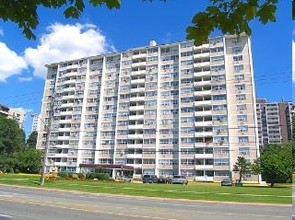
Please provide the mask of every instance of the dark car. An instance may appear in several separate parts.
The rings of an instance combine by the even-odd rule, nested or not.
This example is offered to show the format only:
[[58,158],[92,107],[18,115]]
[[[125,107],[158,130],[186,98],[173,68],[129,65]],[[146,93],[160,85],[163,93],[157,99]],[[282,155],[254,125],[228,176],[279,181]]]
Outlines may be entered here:
[[158,179],[158,183],[169,183],[169,179],[163,176],[159,176]]
[[234,184],[232,180],[227,178],[228,179],[223,179],[221,182],[221,186],[233,186]]
[[185,176],[176,175],[174,176],[173,177],[171,183],[174,184],[180,184],[187,185],[188,183],[188,181]]
[[145,183],[157,183],[158,181],[158,179],[156,175],[144,175],[142,178],[142,182]]

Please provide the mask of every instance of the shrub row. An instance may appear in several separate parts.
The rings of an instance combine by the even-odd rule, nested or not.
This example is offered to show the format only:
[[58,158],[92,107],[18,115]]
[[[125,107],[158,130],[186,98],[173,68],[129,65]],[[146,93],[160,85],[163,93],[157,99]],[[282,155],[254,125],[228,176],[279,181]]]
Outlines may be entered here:
[[92,180],[101,180],[105,181],[110,180],[110,175],[107,173],[86,173],[88,174],[80,173],[74,173],[64,172],[60,172],[59,171],[58,176],[65,179],[72,179],[83,180],[87,179]]

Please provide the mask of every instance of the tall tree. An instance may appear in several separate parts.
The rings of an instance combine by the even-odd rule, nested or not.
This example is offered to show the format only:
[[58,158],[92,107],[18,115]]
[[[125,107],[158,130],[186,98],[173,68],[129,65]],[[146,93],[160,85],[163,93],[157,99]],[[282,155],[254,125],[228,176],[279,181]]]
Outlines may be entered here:
[[11,119],[9,119],[4,116],[0,114],[0,157],[8,157],[14,153],[15,152],[17,152],[21,150],[25,147],[25,135],[24,131],[20,128],[18,123],[15,121]]
[[[258,19],[261,23],[265,24],[276,20],[276,12],[278,0],[210,0],[210,4],[205,11],[196,13],[192,20],[192,26],[187,27],[187,39],[195,39],[195,44],[199,45],[207,41],[208,36],[214,29],[218,29],[222,31],[222,33],[237,34],[244,32],[250,35],[251,31],[249,24],[250,20]],[[79,18],[83,12],[87,3],[95,7],[105,5],[110,9],[118,9],[121,5],[121,0],[50,0],[30,0],[26,1],[20,0],[9,1],[5,0],[1,0],[0,9],[0,18],[5,21],[11,21],[17,24],[23,31],[26,37],[35,39],[33,31],[39,23],[38,14],[37,12],[39,7],[52,8],[56,9],[60,8],[64,8],[64,16],[67,18]],[[198,5],[198,0],[194,2]],[[147,1],[154,1],[152,0],[144,0]],[[166,2],[168,0],[161,0]]]
[[263,149],[260,159],[255,162],[253,169],[254,174],[262,173],[262,178],[266,180],[266,182],[271,184],[271,187],[273,187],[275,183],[283,183],[291,181],[292,177],[293,161],[292,157],[292,153],[293,143],[288,143],[286,144],[273,144],[269,145]]
[[239,182],[241,182],[243,175],[244,175],[250,172],[251,170],[251,163],[247,161],[244,157],[239,156],[237,159],[237,160],[233,167],[233,171],[236,173],[239,173]]
[[41,163],[44,151],[33,149],[26,149],[21,151],[20,151],[13,154],[10,161],[11,161],[11,165],[14,169],[14,170],[18,169],[20,172],[27,173],[38,173],[40,170],[42,165]]
[[28,138],[26,142],[26,148],[32,149],[36,149],[37,139],[38,133],[39,132],[35,131],[31,133]]

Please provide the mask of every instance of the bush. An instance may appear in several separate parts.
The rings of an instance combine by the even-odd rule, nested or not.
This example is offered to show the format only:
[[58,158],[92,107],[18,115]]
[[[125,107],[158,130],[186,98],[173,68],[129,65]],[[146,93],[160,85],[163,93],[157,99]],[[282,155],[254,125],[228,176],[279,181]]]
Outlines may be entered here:
[[67,172],[58,172],[57,176],[58,174],[58,177],[64,178],[68,176],[70,174]]
[[85,180],[86,178],[86,174],[82,173],[79,173],[78,176],[80,180]]
[[108,180],[110,179],[110,175],[107,173],[87,173],[86,176],[87,179],[91,179],[94,180],[92,179],[103,180]]

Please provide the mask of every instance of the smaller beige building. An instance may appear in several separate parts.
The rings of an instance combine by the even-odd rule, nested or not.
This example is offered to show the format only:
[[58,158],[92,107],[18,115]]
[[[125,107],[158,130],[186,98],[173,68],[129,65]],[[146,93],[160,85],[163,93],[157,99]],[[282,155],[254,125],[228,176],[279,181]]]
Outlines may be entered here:
[[18,109],[14,109],[1,104],[0,105],[0,114],[5,115],[6,117],[14,120],[17,121],[21,129],[22,127],[23,129],[25,114],[25,112]]

